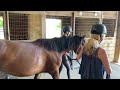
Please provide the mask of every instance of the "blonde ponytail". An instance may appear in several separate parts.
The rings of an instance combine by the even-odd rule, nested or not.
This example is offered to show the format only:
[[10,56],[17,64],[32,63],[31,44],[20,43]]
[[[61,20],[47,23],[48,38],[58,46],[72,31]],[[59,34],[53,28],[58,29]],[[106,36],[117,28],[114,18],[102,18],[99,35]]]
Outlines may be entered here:
[[85,54],[90,55],[94,54],[96,49],[99,47],[100,35],[95,34],[91,34],[91,38],[89,39],[85,45],[84,52]]

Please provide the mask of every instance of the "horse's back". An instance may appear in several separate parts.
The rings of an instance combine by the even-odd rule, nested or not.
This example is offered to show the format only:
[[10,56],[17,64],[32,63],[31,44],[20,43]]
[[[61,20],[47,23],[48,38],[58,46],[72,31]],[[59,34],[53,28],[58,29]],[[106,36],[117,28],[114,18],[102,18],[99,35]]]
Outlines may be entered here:
[[39,71],[40,70],[39,68],[41,64],[41,67],[43,62],[42,59],[42,48],[37,47],[37,46],[32,43],[21,42],[17,41],[1,40],[0,41],[0,69],[3,69],[10,74],[17,75],[21,76],[34,74],[34,73]]

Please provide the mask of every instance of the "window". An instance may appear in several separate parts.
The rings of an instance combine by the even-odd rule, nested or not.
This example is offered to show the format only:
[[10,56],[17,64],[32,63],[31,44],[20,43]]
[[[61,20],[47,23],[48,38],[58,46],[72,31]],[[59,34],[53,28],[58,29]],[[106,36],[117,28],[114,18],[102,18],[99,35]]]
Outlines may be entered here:
[[3,16],[0,16],[0,39],[4,39],[4,35],[3,24]]

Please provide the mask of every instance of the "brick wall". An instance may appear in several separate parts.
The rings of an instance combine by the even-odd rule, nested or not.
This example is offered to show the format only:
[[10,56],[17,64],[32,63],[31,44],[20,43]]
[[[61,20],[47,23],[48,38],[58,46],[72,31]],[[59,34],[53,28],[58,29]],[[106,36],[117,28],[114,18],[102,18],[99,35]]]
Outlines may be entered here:
[[40,14],[30,14],[29,17],[29,22],[28,20],[29,24],[29,38],[30,40],[34,40],[42,37],[42,26],[41,22],[42,24],[41,20],[42,18]]
[[108,38],[106,37],[104,41],[101,45],[107,52],[108,56],[110,60],[110,62],[114,61],[115,47],[116,42],[115,38]]

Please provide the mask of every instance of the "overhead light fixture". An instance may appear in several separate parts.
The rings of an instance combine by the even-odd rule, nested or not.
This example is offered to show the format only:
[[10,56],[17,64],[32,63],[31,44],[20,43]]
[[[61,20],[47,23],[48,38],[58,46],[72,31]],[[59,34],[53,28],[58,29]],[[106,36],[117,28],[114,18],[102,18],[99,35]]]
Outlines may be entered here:
[[97,12],[93,12],[95,13],[95,16],[97,16]]
[[79,15],[82,16],[82,11],[81,12],[80,10]]

